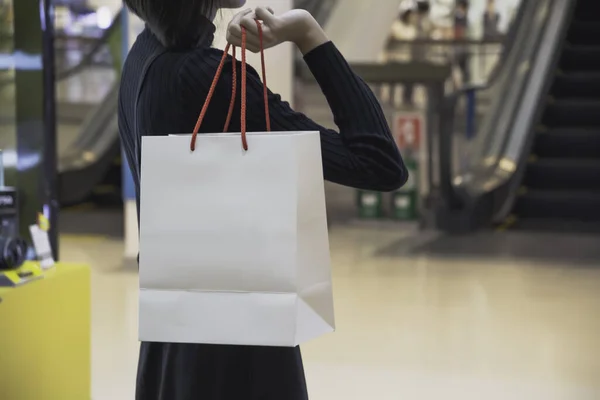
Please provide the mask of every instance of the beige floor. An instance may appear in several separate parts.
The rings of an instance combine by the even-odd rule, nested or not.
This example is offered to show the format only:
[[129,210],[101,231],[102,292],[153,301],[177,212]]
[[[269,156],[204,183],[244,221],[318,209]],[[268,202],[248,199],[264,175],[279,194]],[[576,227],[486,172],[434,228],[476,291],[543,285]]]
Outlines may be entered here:
[[[422,236],[408,228],[381,230],[369,228],[346,227],[333,229],[331,235],[338,331],[303,347],[312,400],[400,400],[409,399],[588,400],[600,399],[600,269],[595,259],[577,263],[538,261],[533,258],[510,256],[493,259],[470,255],[438,256],[422,251],[395,254],[388,250]],[[93,400],[133,400],[137,350],[136,329],[137,285],[135,272],[121,268],[122,243],[106,238],[63,236],[63,260],[89,262],[93,267]]]

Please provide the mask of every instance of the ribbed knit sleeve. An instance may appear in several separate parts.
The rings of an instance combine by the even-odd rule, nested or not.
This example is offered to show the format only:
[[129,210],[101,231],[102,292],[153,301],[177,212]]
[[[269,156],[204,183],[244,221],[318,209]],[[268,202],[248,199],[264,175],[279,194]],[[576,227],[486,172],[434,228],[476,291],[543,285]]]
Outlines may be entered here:
[[[324,174],[326,180],[343,185],[367,190],[388,191],[398,189],[407,181],[408,174],[377,99],[368,86],[353,71],[333,43],[327,42],[305,55],[305,60],[326,97],[339,132],[321,126],[306,116],[293,110],[280,96],[269,91],[269,106],[273,131],[320,131],[321,140]],[[247,80],[247,131],[266,131],[264,110],[263,85],[257,72],[249,66]],[[206,93],[211,80],[206,71],[198,67],[200,61],[192,58],[181,71],[186,87],[197,88],[188,92],[186,103],[193,105],[193,110],[199,110],[202,106],[196,99],[205,99],[198,92]],[[224,121],[231,92],[232,72],[229,62],[219,83],[208,113]],[[238,100],[230,131],[239,131],[239,104]],[[213,50],[202,55],[212,63],[220,57]],[[211,124],[202,128],[203,132],[215,132],[218,126]]]

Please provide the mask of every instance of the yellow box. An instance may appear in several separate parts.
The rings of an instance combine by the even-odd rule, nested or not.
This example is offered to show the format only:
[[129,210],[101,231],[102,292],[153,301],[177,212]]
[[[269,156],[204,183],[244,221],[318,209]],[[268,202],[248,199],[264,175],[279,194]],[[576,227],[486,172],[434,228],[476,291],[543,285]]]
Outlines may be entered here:
[[[44,273],[43,278],[12,288],[0,288],[0,400],[89,400],[91,396],[91,320],[90,271],[87,266],[82,265],[58,263],[56,267]],[[32,268],[31,263],[24,268]]]

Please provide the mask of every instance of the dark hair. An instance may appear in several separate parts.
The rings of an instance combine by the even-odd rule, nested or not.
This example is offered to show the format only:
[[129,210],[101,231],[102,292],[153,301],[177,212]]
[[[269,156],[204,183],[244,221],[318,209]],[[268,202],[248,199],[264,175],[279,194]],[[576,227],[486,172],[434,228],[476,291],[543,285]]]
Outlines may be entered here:
[[429,13],[431,6],[429,1],[425,1],[421,0],[422,1],[417,1],[417,9],[418,13],[423,14]]
[[200,25],[209,21],[202,21],[202,16],[208,17],[215,10],[219,0],[124,0],[128,8],[135,14],[147,23],[151,30],[166,47],[183,47],[191,45],[193,41],[197,41],[200,30]]
[[458,0],[456,4],[458,6],[456,7],[467,9],[469,8],[469,1],[467,0]]
[[409,24],[411,15],[413,14],[413,10],[409,9],[404,11],[400,14],[400,21],[404,24],[406,25]]

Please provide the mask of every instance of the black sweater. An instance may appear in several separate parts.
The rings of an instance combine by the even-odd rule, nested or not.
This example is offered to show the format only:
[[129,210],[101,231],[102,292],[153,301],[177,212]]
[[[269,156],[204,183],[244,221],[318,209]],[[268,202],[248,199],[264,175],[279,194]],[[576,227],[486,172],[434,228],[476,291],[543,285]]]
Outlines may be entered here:
[[[320,131],[325,180],[357,188],[381,191],[390,191],[398,188],[407,181],[407,173],[378,101],[367,85],[354,73],[333,43],[329,42],[315,49],[305,56],[305,60],[321,88],[330,106],[340,132],[321,127],[304,115],[295,111],[277,95],[269,92],[269,103],[273,131]],[[223,52],[212,48],[206,44],[190,51],[170,51],[159,57],[148,72],[147,81],[141,93],[138,111],[139,131],[146,135],[178,133],[191,133],[207,94]],[[146,30],[140,35],[126,61],[121,82],[119,109],[119,127],[124,150],[130,163],[137,164],[135,155],[137,136],[133,131],[135,101],[139,78],[143,64],[161,45],[150,31]],[[231,63],[227,62],[200,132],[216,133],[222,131],[230,102],[232,79]],[[248,131],[265,131],[263,88],[259,75],[249,66],[247,79]],[[236,132],[240,130],[240,103],[238,98],[229,131]],[[134,173],[135,184],[139,189],[139,177]],[[138,171],[139,165],[132,165],[132,171]]]
[[[277,95],[269,93],[272,131],[320,131],[325,180],[358,188],[385,191],[397,189],[407,181],[407,172],[377,100],[369,88],[351,69],[333,43],[327,43],[306,54],[305,59],[328,101],[340,132],[324,128],[293,109]],[[190,400],[199,398],[213,400],[305,400],[307,396],[299,348],[267,348],[240,346],[221,346],[186,344],[142,343],[136,395],[137,400]],[[212,31],[194,49],[166,51],[150,30],[145,30],[138,38],[126,61],[122,76],[119,104],[119,128],[125,154],[132,170],[139,202],[140,135],[163,135],[173,133],[191,133],[208,92],[222,55],[221,51],[210,47]],[[232,67],[229,61],[223,72],[200,132],[221,133],[227,114],[232,88]],[[248,68],[247,131],[265,131],[263,87],[257,72]],[[162,53],[147,71],[145,84],[140,93],[138,108],[138,132],[134,131],[136,96],[144,65],[157,51]],[[238,98],[229,130],[236,133],[240,131],[240,102]]]

